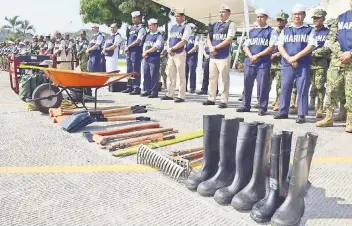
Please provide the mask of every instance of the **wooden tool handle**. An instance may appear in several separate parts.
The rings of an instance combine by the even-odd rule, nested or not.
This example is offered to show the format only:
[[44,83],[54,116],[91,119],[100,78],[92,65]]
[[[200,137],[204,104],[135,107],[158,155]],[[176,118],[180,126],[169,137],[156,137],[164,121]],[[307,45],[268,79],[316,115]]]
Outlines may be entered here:
[[140,124],[131,126],[127,126],[114,129],[103,131],[98,131],[93,133],[102,136],[106,136],[111,135],[118,134],[126,132],[128,132],[136,130],[151,128],[159,128],[160,126],[160,124],[158,123],[143,123],[145,124]]
[[142,121],[150,121],[150,118],[148,117],[144,117],[141,116],[137,117],[117,117],[105,118],[101,118],[97,120],[100,121],[111,121],[109,122],[114,121],[137,121],[135,120]]
[[115,113],[111,113],[105,114],[104,112],[103,116],[106,117],[114,117],[118,116],[129,115],[133,113],[131,110],[126,110],[124,111],[123,111]]
[[204,153],[205,152],[201,151],[199,152],[194,153],[184,156],[181,157],[188,160],[192,160],[197,159],[203,157]]
[[184,155],[186,154],[195,152],[200,151],[204,149],[202,146],[197,147],[189,148],[188,149],[177,151],[173,151],[171,155],[173,156],[177,156]]
[[108,136],[93,135],[93,140],[97,143],[101,145],[105,145],[109,143],[109,141],[116,139],[121,139],[138,137],[141,136],[154,134],[161,133],[169,131],[178,132],[172,129],[174,128],[158,128],[156,129],[149,129],[132,132],[120,134],[116,135]]
[[118,148],[124,147],[130,144],[147,140],[151,140],[161,138],[163,138],[163,134],[160,133],[158,134],[147,136],[141,137],[129,139],[128,140],[120,141],[116,143],[111,145],[109,149],[110,151],[113,150],[120,149]]

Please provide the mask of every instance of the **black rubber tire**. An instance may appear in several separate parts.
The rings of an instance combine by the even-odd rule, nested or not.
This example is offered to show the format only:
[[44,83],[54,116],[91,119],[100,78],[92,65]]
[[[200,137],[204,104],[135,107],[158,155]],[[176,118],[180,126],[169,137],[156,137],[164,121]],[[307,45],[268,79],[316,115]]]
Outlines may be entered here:
[[[62,105],[63,96],[61,92],[59,95],[50,99],[47,99],[34,101],[34,103],[37,109],[41,112],[46,114],[49,113],[49,109],[52,108],[58,108]],[[49,85],[49,83],[45,83],[40,85],[34,90],[32,95],[32,99],[34,99],[51,95],[58,93],[60,91],[59,88],[53,85]]]

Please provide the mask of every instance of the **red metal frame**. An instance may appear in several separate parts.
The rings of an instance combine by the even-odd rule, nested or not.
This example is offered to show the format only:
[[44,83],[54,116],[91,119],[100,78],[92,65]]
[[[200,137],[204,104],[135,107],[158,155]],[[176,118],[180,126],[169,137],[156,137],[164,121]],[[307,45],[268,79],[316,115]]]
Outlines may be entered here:
[[[10,85],[12,90],[17,94],[19,93],[19,72],[21,61],[17,59],[15,55],[12,54],[8,56],[8,68],[10,80]],[[56,63],[56,58],[54,55],[50,55],[50,58],[53,62],[52,68],[56,68],[57,64]]]

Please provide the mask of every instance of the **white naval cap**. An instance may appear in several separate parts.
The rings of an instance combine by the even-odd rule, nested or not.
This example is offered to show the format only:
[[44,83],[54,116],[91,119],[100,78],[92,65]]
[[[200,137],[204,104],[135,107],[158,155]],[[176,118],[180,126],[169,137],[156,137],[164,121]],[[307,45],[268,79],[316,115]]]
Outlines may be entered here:
[[255,10],[255,14],[257,15],[262,14],[269,16],[269,10],[265,8],[263,8]]
[[19,42],[20,45],[25,45],[25,43],[23,42]]
[[229,6],[225,4],[221,4],[220,6],[220,10],[230,10],[230,7]]
[[183,8],[175,8],[174,11],[175,14],[185,14],[185,9]]
[[191,28],[195,28],[197,26],[193,23],[188,23],[188,24]]
[[148,20],[148,25],[157,24],[158,22],[158,20],[153,18],[152,18]]
[[297,5],[294,5],[292,9],[292,13],[294,13],[305,12],[307,8],[305,5],[299,4],[295,4]]
[[140,11],[135,11],[131,13],[131,16],[134,17],[140,16]]
[[99,28],[99,25],[95,23],[94,23],[90,26],[93,28]]

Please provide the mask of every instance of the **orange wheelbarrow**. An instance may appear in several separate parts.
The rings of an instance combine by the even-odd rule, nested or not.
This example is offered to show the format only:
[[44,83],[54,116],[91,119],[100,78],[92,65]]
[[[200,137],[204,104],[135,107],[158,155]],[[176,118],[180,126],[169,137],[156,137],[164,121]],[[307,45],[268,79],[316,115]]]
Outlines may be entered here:
[[[135,76],[140,74],[134,72],[132,73],[103,73],[75,72],[76,71],[58,69],[50,68],[36,67],[36,69],[40,69],[44,71],[45,75],[53,82],[51,83],[46,83],[39,86],[35,89],[33,93],[32,98],[27,100],[29,102],[33,102],[38,110],[43,113],[48,113],[50,108],[56,108],[60,107],[63,99],[63,91],[67,94],[70,100],[77,106],[76,102],[68,91],[75,93],[75,89],[91,88],[95,88],[94,105],[95,111],[97,107],[97,95],[98,89],[104,87],[109,86],[125,78]],[[83,106],[86,109],[84,98],[82,98],[82,101],[79,101]],[[107,81],[112,78],[115,79],[109,82]]]

